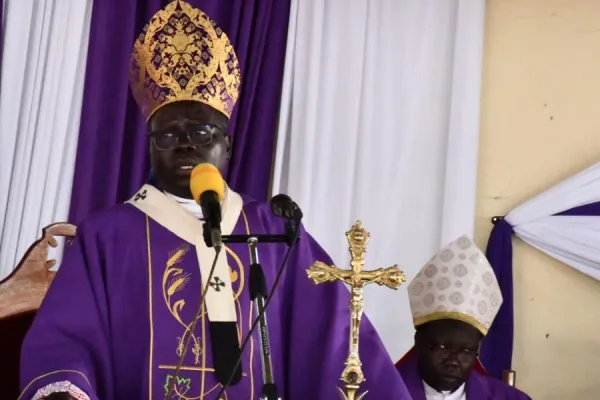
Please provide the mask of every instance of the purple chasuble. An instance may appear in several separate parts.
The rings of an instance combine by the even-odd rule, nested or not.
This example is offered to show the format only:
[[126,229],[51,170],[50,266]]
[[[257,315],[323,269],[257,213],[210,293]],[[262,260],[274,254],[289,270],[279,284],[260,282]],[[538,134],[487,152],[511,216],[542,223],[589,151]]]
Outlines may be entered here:
[[[515,388],[508,385],[501,381],[491,377],[486,376],[477,371],[473,370],[466,383],[466,396],[467,400],[532,400],[529,396]],[[417,355],[414,353],[404,359],[397,365],[397,369],[404,381],[412,397],[412,400],[426,400],[424,385],[419,372]]]
[[[23,345],[21,367],[22,399],[30,399],[38,389],[54,382],[69,381],[83,390],[93,399],[163,399],[181,352],[181,340],[191,323],[198,306],[202,285],[195,248],[130,204],[121,204],[87,218],[79,227]],[[342,283],[315,286],[308,278],[305,270],[316,260],[331,264],[330,258],[309,234],[302,229],[299,243],[291,255],[282,280],[267,311],[270,330],[275,380],[284,399],[338,399],[337,387],[348,349],[349,327],[349,293]],[[170,399],[199,399],[214,400],[220,388],[214,374],[207,314],[197,324],[176,383],[176,392]],[[371,323],[363,317],[360,341],[367,399],[410,399],[407,389]],[[256,314],[248,293],[249,250],[246,244],[231,244],[226,250],[230,279],[234,292],[239,342],[245,337]],[[243,353],[243,377],[239,383],[227,389],[224,398],[231,400],[253,400],[258,398],[263,385],[257,331]],[[273,217],[267,204],[244,198],[243,210],[235,225],[234,234],[282,233],[284,220]],[[286,245],[259,245],[259,255],[270,290],[286,250]],[[218,286],[220,281],[216,275],[212,281]]]

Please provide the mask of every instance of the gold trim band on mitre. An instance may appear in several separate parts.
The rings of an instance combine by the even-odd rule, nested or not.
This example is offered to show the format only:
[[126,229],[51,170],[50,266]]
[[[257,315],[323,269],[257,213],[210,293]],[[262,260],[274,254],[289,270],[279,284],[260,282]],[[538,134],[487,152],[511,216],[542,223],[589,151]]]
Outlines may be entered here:
[[149,123],[150,119],[156,114],[156,112],[163,108],[164,106],[175,103],[182,102],[186,101],[191,102],[201,103],[209,106],[213,109],[219,112],[225,116],[229,120],[231,115],[228,115],[221,110],[217,108],[212,104],[208,101],[201,99],[189,97],[190,98],[179,98],[166,101],[160,104],[156,108],[152,109],[148,116],[145,120],[146,123]]
[[470,315],[454,311],[438,311],[427,315],[423,317],[413,318],[413,322],[415,327],[417,327],[426,323],[439,320],[448,319],[456,320],[464,322],[472,326],[481,332],[485,336],[487,335],[489,328],[484,325],[472,316]]

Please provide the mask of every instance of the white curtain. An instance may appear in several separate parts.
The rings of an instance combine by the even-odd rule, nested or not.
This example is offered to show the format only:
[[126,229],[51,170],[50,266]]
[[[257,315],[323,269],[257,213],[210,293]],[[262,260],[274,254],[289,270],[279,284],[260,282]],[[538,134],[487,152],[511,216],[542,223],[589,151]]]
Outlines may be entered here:
[[67,220],[76,152],[92,4],[92,0],[6,0],[4,14],[5,32],[1,75],[0,112],[0,278],[8,276],[29,247],[40,235],[43,227],[54,222]]
[[[359,218],[372,235],[365,268],[372,269],[397,263],[410,280],[439,248],[464,233],[473,235],[474,225],[481,76],[485,7],[485,0],[293,0],[292,5],[274,176],[273,193],[288,193],[303,208],[308,229],[340,265],[350,267],[345,232]],[[366,311],[380,333],[392,357],[397,359],[412,346],[414,333],[405,284],[397,293],[379,286],[366,289]]]
[[556,216],[553,215],[583,205],[600,202],[600,162],[558,184],[514,209],[505,218],[508,223],[513,226],[516,235],[527,243],[587,275],[600,280],[600,216]]

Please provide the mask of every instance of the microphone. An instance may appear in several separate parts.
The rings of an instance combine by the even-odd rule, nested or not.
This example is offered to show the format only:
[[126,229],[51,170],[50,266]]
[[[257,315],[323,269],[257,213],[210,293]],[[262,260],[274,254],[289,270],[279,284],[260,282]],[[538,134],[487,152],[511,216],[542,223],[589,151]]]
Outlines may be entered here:
[[[205,222],[205,239],[208,247],[222,248],[221,228],[220,225],[222,219],[220,202],[223,200],[225,191],[225,183],[218,169],[210,163],[203,163],[197,165],[192,171],[190,179],[190,187],[193,198],[201,207]],[[209,233],[207,238],[206,232]]]
[[275,196],[270,200],[271,210],[275,216],[281,217],[286,219],[299,221],[303,218],[303,214],[298,205],[288,196],[284,194],[279,194]]

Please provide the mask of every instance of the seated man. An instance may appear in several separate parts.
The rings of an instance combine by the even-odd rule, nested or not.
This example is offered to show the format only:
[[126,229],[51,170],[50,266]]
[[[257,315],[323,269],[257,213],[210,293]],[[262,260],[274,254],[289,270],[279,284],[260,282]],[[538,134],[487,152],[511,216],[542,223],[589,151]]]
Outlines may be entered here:
[[397,368],[404,380],[414,400],[531,400],[526,394],[496,379],[487,376],[478,361],[478,354],[481,343],[497,313],[502,302],[502,296],[492,268],[483,254],[468,236],[463,236],[442,250],[427,263],[407,287],[416,331],[414,348],[397,363]]
[[[131,84],[134,96],[148,122],[148,143],[154,179],[128,201],[90,216],[81,223],[23,345],[21,371],[22,399],[63,398],[115,400],[156,399],[193,399],[216,400],[223,386],[232,379],[220,399],[259,399],[263,383],[257,330],[242,353],[241,371],[234,369],[241,340],[245,338],[257,315],[248,292],[250,256],[246,243],[226,245],[215,266],[213,278],[208,282],[215,250],[203,241],[203,209],[192,200],[190,185],[192,167],[204,162],[224,171],[230,156],[229,118],[238,97],[240,73],[236,55],[227,37],[206,14],[182,1],[174,1],[156,14],[136,41],[132,58]],[[314,261],[332,262],[325,252],[303,228],[298,243],[291,255],[277,290],[271,290],[287,248],[285,244],[259,245],[259,254],[272,300],[268,309],[274,378],[282,398],[327,400],[339,397],[336,389],[348,350],[349,314],[349,293],[342,283],[316,287],[308,278],[306,271]],[[361,342],[367,390],[374,399],[410,399],[408,392],[372,325],[363,318]],[[273,216],[268,204],[240,195],[225,186],[222,207],[222,234],[283,233],[284,221]],[[204,287],[208,288],[203,307],[199,298]]]

